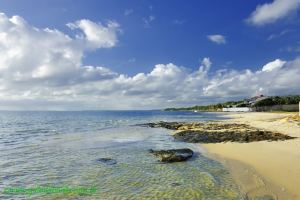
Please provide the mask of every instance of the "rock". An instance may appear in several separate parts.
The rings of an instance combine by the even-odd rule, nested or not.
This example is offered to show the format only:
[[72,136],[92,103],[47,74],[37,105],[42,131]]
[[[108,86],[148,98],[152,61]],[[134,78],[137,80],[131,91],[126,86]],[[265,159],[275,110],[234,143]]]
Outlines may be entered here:
[[293,139],[294,137],[278,133],[274,133],[267,131],[256,130],[242,131],[234,131],[230,130],[216,131],[193,130],[192,130],[186,130],[175,133],[173,136],[176,139],[180,141],[192,143],[209,143],[232,142],[236,142],[247,143],[257,141],[273,141]]
[[184,149],[178,149],[160,150],[150,150],[150,153],[154,154],[157,158],[158,157],[161,162],[180,162],[185,161],[193,156],[193,152],[192,150],[187,148],[182,148]]
[[150,127],[154,128],[161,127],[173,130],[179,130],[172,136],[176,139],[180,141],[194,143],[209,143],[232,142],[242,142],[246,143],[258,141],[273,141],[293,139],[296,138],[290,136],[279,133],[263,130],[256,128],[250,126],[246,124],[229,123],[213,122],[195,122],[191,123],[181,122],[167,122],[159,121],[161,122],[144,124],[144,126]]
[[172,188],[173,187],[177,187],[181,185],[180,183],[174,182],[175,183],[171,183]]
[[107,165],[112,165],[117,164],[117,161],[111,158],[101,158],[96,161],[103,163]]
[[143,126],[153,128],[164,128],[174,130],[176,130],[183,125],[183,123],[177,122],[167,122],[159,121],[161,122],[154,123],[138,124],[139,126]]

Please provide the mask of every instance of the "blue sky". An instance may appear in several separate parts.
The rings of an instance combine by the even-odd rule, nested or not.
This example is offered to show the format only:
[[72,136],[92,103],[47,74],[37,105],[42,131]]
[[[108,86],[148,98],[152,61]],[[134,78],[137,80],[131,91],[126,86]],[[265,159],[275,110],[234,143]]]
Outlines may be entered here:
[[[32,74],[26,74],[26,78],[20,84],[20,79],[24,74],[13,65],[8,72],[18,74],[18,80],[7,83],[12,76],[3,77],[9,73],[5,71],[0,71],[3,84],[2,95],[2,109],[21,109],[28,104],[35,104],[47,109],[73,109],[80,105],[87,109],[111,109],[154,108],[171,105],[176,106],[200,104],[231,99],[237,99],[261,93],[269,95],[278,95],[300,92],[299,86],[294,86],[290,90],[286,90],[287,84],[283,80],[289,77],[281,77],[282,71],[262,70],[268,62],[288,74],[291,73],[284,68],[293,69],[294,76],[299,75],[295,65],[300,49],[300,23],[298,10],[299,0],[255,0],[247,1],[235,0],[219,1],[215,0],[191,1],[183,1],[175,0],[161,1],[155,0],[151,1],[141,0],[132,1],[60,0],[43,1],[31,0],[2,0],[0,4],[1,11],[5,14],[7,22],[14,16],[20,16],[33,31],[32,35],[18,35],[22,38],[30,38],[39,44],[46,40],[51,40],[46,33],[38,33],[40,42],[35,39],[34,28],[38,29],[42,32],[45,28],[56,30],[72,39],[74,43],[65,49],[74,48],[85,40],[90,43],[79,47],[80,51],[71,59],[79,61],[73,65],[77,65],[83,69],[86,65],[96,69],[98,65],[104,68],[91,75],[92,79],[81,81],[70,79],[64,75],[69,73],[55,70],[54,77],[47,76],[36,76],[36,70],[46,69],[51,71],[55,68],[49,60],[49,52],[45,52],[42,56],[47,55],[44,60],[33,60],[39,56],[27,58],[22,57],[19,62],[25,69],[28,63],[42,63],[35,66],[29,64],[27,69],[32,69]],[[107,30],[111,21],[117,26],[108,30],[112,37],[108,39],[100,35],[96,42],[88,39],[97,35],[87,35],[86,31],[92,23],[101,24],[98,30]],[[193,82],[176,89],[176,96],[165,94],[169,91],[180,83],[175,82],[161,91],[164,82],[180,78],[187,81],[193,78]],[[240,90],[228,89],[236,83],[245,84],[239,80],[233,84],[232,80],[244,76],[256,86],[245,92],[243,86]],[[254,77],[275,77],[279,78],[279,82],[275,83],[276,87],[269,86],[271,82],[260,80],[256,81]],[[159,72],[160,79],[153,78],[151,74],[158,64],[162,64]],[[1,63],[3,69],[9,69],[9,59],[16,61],[16,57],[9,57]],[[52,43],[59,45],[42,46],[48,49],[62,48],[65,42]],[[111,91],[102,90],[96,91],[97,86],[106,88],[105,85],[110,85],[112,90],[120,92],[115,94]],[[189,88],[194,93],[181,98],[177,97],[186,92],[183,88]],[[122,106],[116,106],[117,102],[109,102],[111,98],[123,99]],[[41,95],[45,90],[52,93],[46,100]],[[30,51],[29,44],[20,50],[13,49],[14,52],[25,51]],[[43,88],[29,88],[33,82],[40,84]],[[89,24],[82,28],[79,20],[88,20]],[[94,103],[84,106],[89,98],[95,99]],[[202,75],[195,78],[197,72],[202,65]],[[18,90],[12,95],[6,92],[11,88]],[[169,79],[161,79],[162,75],[175,75]],[[139,79],[138,83],[147,87],[135,86],[134,80]],[[65,68],[75,72],[70,68],[65,67],[62,59],[60,69]],[[74,90],[80,85],[88,91]],[[0,32],[8,32],[8,28],[4,25]],[[24,82],[28,83],[28,88],[19,86]],[[143,98],[149,99],[148,103],[140,103]],[[70,96],[54,95],[58,93],[66,94],[66,90]],[[162,85],[150,85],[154,80]],[[12,43],[16,45],[21,41],[14,39]],[[111,86],[117,82],[124,87]],[[7,47],[0,37],[0,45]],[[145,77],[138,77],[138,73],[143,73]],[[161,93],[157,97],[152,92]],[[57,52],[51,58],[59,56]],[[226,85],[231,79],[232,85]],[[297,85],[297,81],[288,84]],[[63,79],[68,84],[62,85]],[[211,88],[218,88],[213,93]],[[90,96],[85,93],[92,91]],[[103,79],[103,69],[106,73]],[[119,83],[124,75],[124,81]],[[66,24],[73,24],[72,28]],[[109,77],[105,70],[109,70]],[[142,92],[148,92],[148,96]],[[91,34],[100,33],[96,31]]]
[[[100,49],[87,55],[84,60],[86,64],[111,66],[112,69],[118,72],[131,74],[150,71],[155,64],[172,62],[195,69],[198,68],[199,62],[203,57],[210,57],[215,63],[213,70],[221,69],[225,64],[238,69],[246,68],[255,69],[276,58],[288,60],[297,56],[297,52],[290,52],[282,50],[299,42],[300,22],[298,18],[287,20],[282,20],[277,23],[262,27],[250,26],[245,21],[254,10],[258,4],[272,1],[259,1],[255,0],[247,1],[234,0],[224,1],[211,0],[205,1],[191,1],[183,3],[182,1],[122,1],[102,1],[96,0],[78,1],[63,1],[59,0],[53,1],[12,0],[0,2],[1,11],[9,15],[20,15],[33,25],[41,28],[45,27],[56,28],[65,32],[69,31],[65,24],[80,19],[89,19],[93,21],[105,22],[107,20],[115,20],[121,25],[122,33],[119,37],[119,44],[113,49]],[[206,36],[211,34],[221,34],[225,36],[227,41],[226,45],[216,45],[209,41]],[[291,31],[282,37],[271,40],[267,38],[273,34],[278,34],[286,30]],[[155,18],[147,28],[144,21],[151,16]]]

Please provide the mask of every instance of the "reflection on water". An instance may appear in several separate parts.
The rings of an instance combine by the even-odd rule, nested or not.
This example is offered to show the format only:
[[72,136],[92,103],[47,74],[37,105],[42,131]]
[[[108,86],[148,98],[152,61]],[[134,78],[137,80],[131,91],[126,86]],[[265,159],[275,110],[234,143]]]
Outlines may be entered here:
[[[148,153],[148,149],[162,149],[182,147],[187,147],[199,151],[194,145],[174,141],[167,130],[132,126],[135,124],[161,120],[174,121],[188,121],[212,119],[218,118],[215,114],[149,111],[111,112],[0,112],[0,190],[9,187],[23,187],[27,188],[36,186],[75,187],[89,187],[94,186],[98,191],[94,194],[81,195],[77,194],[35,194],[25,198],[30,199],[215,199],[241,199],[239,192],[227,170],[220,164],[203,156],[199,153],[189,161],[180,163],[164,164],[157,162],[155,157]],[[0,199],[24,199],[25,195],[6,195],[0,192]],[[116,160],[117,164],[109,165],[96,161],[100,158],[111,158]]]

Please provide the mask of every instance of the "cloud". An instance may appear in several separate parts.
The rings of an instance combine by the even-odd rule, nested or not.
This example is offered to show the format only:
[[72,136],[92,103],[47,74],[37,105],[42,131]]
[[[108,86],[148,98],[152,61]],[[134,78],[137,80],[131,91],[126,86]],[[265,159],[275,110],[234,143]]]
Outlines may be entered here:
[[72,29],[79,29],[83,31],[84,35],[78,35],[76,36],[78,40],[81,40],[85,42],[86,46],[92,48],[92,49],[103,48],[107,48],[114,47],[118,41],[117,38],[117,33],[119,29],[119,25],[117,22],[113,21],[109,21],[106,26],[104,26],[100,23],[96,23],[86,19],[82,19],[77,21],[73,23],[68,23],[67,26]]
[[209,71],[212,64],[212,61],[211,63],[210,58],[206,57],[204,58],[203,59],[201,63],[202,65],[200,67],[200,71],[203,71],[208,72]]
[[29,86],[32,84],[49,85],[63,85],[72,84],[84,81],[93,81],[96,75],[99,79],[112,77],[115,73],[104,67],[100,66],[91,67],[89,66],[82,66],[82,59],[85,51],[98,48],[107,48],[115,46],[117,42],[117,34],[116,25],[110,23],[106,26],[102,26],[87,20],[82,20],[72,24],[72,26],[80,27],[86,36],[73,38],[58,30],[49,28],[41,29],[29,25],[24,19],[19,16],[15,16],[8,18],[3,12],[0,15],[0,80],[7,85],[15,85],[16,87]]
[[125,17],[126,16],[130,15],[135,11],[132,9],[126,9],[124,12]]
[[216,103],[222,101],[234,99],[241,99],[261,93],[267,95],[296,94],[300,92],[300,80],[297,78],[300,73],[299,65],[300,59],[288,62],[277,59],[266,64],[261,69],[256,71],[246,70],[236,71],[238,70],[225,70],[212,73],[211,70],[212,64],[209,58],[204,58],[201,64],[197,70],[192,71],[188,68],[171,63],[167,64],[158,64],[154,66],[153,70],[148,73],[139,73],[133,76],[128,76],[121,74],[117,77],[110,80],[106,80],[97,84],[97,88],[93,90],[97,95],[104,94],[107,99],[103,102],[109,102],[109,99],[118,99],[119,103],[114,106],[125,106],[125,108],[157,108],[173,106],[180,106],[200,104]]
[[95,48],[111,48],[117,44],[117,39],[111,39],[118,35],[116,28],[110,29],[109,24],[100,26],[96,23],[87,23],[97,29],[110,30],[114,37],[108,36],[106,32],[103,37],[93,35],[98,31],[88,31],[86,27],[74,22],[75,28],[82,32],[83,36],[72,37],[58,30],[49,28],[41,29],[30,25],[22,18],[18,16],[8,17],[4,14],[0,14],[0,109],[59,110],[106,109],[140,109],[161,108],[173,106],[183,106],[214,103],[229,100],[245,98],[254,95],[259,91],[267,95],[296,94],[300,92],[300,67],[300,59],[285,61],[278,59],[264,65],[258,71],[225,69],[215,71],[211,59],[207,57],[203,59],[196,70],[183,66],[179,66],[174,63],[162,63],[154,65],[152,70],[147,73],[138,73],[131,76],[115,72],[108,67],[100,66],[86,66],[82,64],[83,55]]
[[263,66],[261,70],[256,71],[246,70],[240,71],[232,70],[217,74],[209,80],[209,84],[204,88],[204,94],[207,96],[243,96],[245,97],[254,95],[259,92],[268,95],[273,95],[296,94],[300,92],[300,88],[294,84],[300,84],[300,81],[295,78],[300,72],[299,66],[300,60],[298,59],[293,61],[287,62],[277,59]]
[[226,43],[226,39],[225,36],[217,34],[213,35],[207,35],[207,38],[211,41],[217,44],[224,44]]
[[295,13],[300,7],[300,0],[274,0],[273,2],[260,5],[259,4],[247,20],[247,22],[253,25],[260,26],[267,24],[273,23],[279,20],[287,17],[293,13]]
[[283,61],[279,59],[277,59],[273,61],[268,63],[267,64],[263,66],[262,71],[266,72],[270,71],[269,72],[274,70],[282,68],[286,62],[287,61]]
[[136,58],[133,57],[133,58],[128,59],[128,62],[132,63],[136,62]]
[[156,20],[155,19],[155,16],[151,15],[148,17],[143,18],[143,20],[145,28],[150,28],[151,26],[152,21]]
[[187,21],[183,20],[175,19],[171,22],[176,25],[181,25],[185,23]]
[[282,52],[290,52],[288,53],[295,52],[300,52],[300,42],[299,41],[297,42],[292,45],[286,46],[288,47],[280,48],[281,53]]
[[282,37],[283,36],[289,33],[290,32],[292,32],[292,30],[284,30],[279,33],[275,34],[271,34],[267,39],[267,40],[271,40]]

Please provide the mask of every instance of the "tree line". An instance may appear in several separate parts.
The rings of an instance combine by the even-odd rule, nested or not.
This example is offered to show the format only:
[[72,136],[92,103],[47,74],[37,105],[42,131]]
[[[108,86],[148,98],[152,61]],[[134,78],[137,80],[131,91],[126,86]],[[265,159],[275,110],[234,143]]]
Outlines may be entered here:
[[253,105],[250,105],[248,101],[247,100],[237,101],[230,101],[222,103],[206,105],[202,106],[198,105],[190,107],[169,108],[166,108],[165,111],[180,111],[184,110],[189,111],[189,110],[206,111],[217,111],[223,109],[221,108],[236,107],[259,107],[266,106],[281,105],[298,104],[300,100],[300,95],[291,95],[287,96],[271,96],[257,102]]

